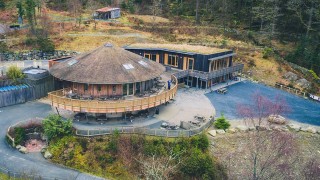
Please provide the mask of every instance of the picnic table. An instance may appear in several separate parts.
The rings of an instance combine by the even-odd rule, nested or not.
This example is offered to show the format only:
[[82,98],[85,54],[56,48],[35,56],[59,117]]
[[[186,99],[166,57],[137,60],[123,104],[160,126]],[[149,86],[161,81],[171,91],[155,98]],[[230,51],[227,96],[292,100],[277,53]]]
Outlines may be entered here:
[[102,101],[104,101],[108,99],[108,96],[100,96],[98,99]]
[[76,93],[68,93],[66,96],[69,98],[74,99],[78,99],[78,94]]
[[158,87],[159,86],[163,86],[167,83],[163,81],[160,81],[156,83]]
[[84,95],[81,97],[85,100],[92,100],[94,98],[90,95]]
[[190,122],[189,120],[189,123],[199,126],[200,126],[200,121],[195,120],[191,120]]

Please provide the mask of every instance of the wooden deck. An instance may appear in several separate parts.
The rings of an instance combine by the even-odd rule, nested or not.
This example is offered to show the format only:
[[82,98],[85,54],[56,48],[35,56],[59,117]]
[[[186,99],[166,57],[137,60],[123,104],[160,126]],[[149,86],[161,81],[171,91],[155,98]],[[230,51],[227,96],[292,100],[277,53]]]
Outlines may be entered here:
[[148,97],[136,98],[129,100],[104,101],[94,100],[84,100],[74,99],[68,98],[63,95],[63,89],[55,91],[48,93],[48,96],[51,101],[51,105],[62,109],[69,110],[75,112],[103,113],[119,113],[144,110],[150,108],[158,106],[165,103],[174,98],[177,92],[178,87],[177,82],[177,78],[173,75],[172,78],[175,82],[171,89],[162,92],[158,94],[152,95]]

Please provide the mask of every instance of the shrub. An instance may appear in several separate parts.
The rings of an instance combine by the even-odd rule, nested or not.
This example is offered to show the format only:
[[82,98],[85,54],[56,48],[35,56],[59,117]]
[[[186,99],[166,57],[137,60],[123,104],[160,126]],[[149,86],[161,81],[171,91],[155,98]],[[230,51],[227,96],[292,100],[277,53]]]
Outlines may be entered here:
[[215,128],[219,129],[223,129],[225,130],[229,128],[230,126],[230,124],[226,119],[222,113],[221,117],[217,118],[217,119],[214,124]]
[[127,7],[126,1],[122,1],[120,5],[120,6],[122,9],[126,9]]
[[215,169],[213,160],[211,156],[206,153],[203,153],[201,150],[197,149],[192,149],[190,155],[185,159],[183,164],[181,166],[181,170],[185,175],[198,179],[215,179]]
[[208,138],[205,133],[201,133],[200,135],[192,137],[191,142],[193,146],[194,147],[198,147],[196,148],[203,150],[201,151],[205,151],[209,146],[209,142]]
[[150,156],[155,155],[162,156],[167,155],[167,150],[166,148],[168,144],[165,140],[161,138],[161,139],[146,140],[144,144],[144,151],[145,155]]
[[114,130],[109,143],[108,144],[107,149],[108,151],[117,152],[118,148],[118,142],[120,134],[118,130]]
[[256,65],[254,60],[252,59],[250,59],[248,63],[248,66],[251,67],[255,67]]
[[47,53],[51,53],[55,51],[55,46],[52,40],[48,38],[37,38],[37,42],[39,47],[39,51],[40,50]]
[[43,123],[44,133],[48,138],[50,140],[53,138],[67,136],[65,135],[70,135],[72,132],[72,121],[70,120],[63,120],[61,116],[57,115],[50,115],[44,119]]
[[20,69],[16,66],[10,66],[8,69],[7,73],[6,71],[6,76],[10,79],[15,83],[18,83],[18,80],[25,77],[26,76],[22,73],[21,69]]
[[7,44],[5,42],[1,41],[0,42],[0,53],[4,53],[9,51],[8,48]]
[[309,70],[309,72],[313,77],[313,78],[317,80],[320,79],[318,75],[312,70]]
[[224,40],[221,40],[221,47],[223,47],[223,48],[227,46],[228,42],[226,39],[222,39]]
[[15,129],[14,127],[14,137],[15,145],[19,145],[20,144],[26,140],[26,134],[25,129],[20,127],[16,127]]
[[5,9],[5,5],[6,7],[5,2],[4,0],[0,0],[0,9]]
[[273,53],[273,49],[268,47],[264,48],[262,52],[263,56],[261,56],[265,59],[268,59]]
[[35,38],[29,37],[25,40],[25,42],[27,46],[31,46],[46,53],[51,53],[55,51],[55,46],[52,40],[49,38],[39,36]]

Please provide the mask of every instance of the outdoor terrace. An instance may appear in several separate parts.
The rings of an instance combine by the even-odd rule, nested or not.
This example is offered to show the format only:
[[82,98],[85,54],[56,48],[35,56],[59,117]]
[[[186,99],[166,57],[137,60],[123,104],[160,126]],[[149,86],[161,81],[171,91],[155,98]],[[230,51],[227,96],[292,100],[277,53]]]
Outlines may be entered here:
[[234,64],[233,66],[226,68],[222,68],[224,69],[217,70],[210,72],[204,72],[200,71],[190,70],[181,71],[175,74],[175,75],[178,79],[181,78],[189,76],[198,78],[206,81],[211,79],[229,74],[235,72],[242,70],[244,66],[243,64]]
[[133,96],[126,96],[102,97],[94,98],[88,95],[83,95],[75,98],[71,96],[66,93],[70,89],[63,89],[55,91],[48,93],[48,96],[51,101],[52,106],[75,112],[103,113],[118,113],[143,110],[154,107],[158,106],[167,102],[175,97],[177,90],[177,81],[176,77],[172,75],[172,85],[171,89],[159,89],[161,90],[152,89],[147,92]]

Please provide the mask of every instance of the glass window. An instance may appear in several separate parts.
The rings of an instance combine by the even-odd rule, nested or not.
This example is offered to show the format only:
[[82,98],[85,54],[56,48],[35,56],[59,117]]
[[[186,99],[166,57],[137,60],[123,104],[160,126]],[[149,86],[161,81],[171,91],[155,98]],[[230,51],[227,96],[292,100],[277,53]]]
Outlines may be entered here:
[[102,89],[101,85],[98,85],[98,91],[100,92]]
[[144,54],[144,57],[153,61],[156,61],[157,59],[157,54]]
[[136,88],[134,89],[136,89],[136,93],[140,93],[140,82],[137,82],[136,84]]
[[116,85],[112,85],[112,92],[115,93],[116,93]]
[[128,94],[131,95],[133,94],[133,83],[130,83],[129,86],[129,90]]
[[168,65],[169,65],[173,66],[178,67],[178,56],[176,55],[168,55]]
[[193,70],[194,63],[194,59],[192,58],[188,58],[188,69]]
[[127,84],[123,84],[123,94],[124,96],[127,95]]
[[88,89],[88,84],[84,84],[84,91],[87,91]]
[[144,56],[145,58],[150,59],[150,54],[146,54],[145,52]]
[[156,54],[152,54],[151,56],[151,60],[156,61],[157,59],[157,55]]

